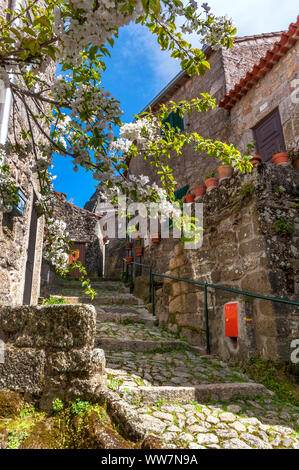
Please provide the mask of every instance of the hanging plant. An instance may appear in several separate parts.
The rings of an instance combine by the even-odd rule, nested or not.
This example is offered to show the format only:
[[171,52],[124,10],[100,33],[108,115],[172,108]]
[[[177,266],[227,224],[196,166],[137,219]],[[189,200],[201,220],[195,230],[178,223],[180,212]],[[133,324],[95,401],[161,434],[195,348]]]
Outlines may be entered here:
[[18,194],[19,188],[15,181],[10,173],[9,166],[6,164],[0,166],[0,211],[7,212],[11,212],[14,206],[19,202],[19,198]]

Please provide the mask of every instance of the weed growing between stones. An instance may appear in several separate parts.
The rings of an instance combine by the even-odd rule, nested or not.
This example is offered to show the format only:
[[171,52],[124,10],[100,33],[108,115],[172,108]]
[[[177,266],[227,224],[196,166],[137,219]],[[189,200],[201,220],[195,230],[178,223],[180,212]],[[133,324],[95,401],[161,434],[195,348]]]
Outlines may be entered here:
[[42,301],[42,305],[52,305],[61,304],[65,304],[67,303],[64,298],[64,297],[61,296],[61,297],[50,295],[48,299],[45,299]]
[[287,219],[286,217],[282,216],[275,221],[273,226],[274,226],[275,231],[280,235],[288,235],[292,233],[294,231],[295,227],[294,221],[291,219]]
[[290,373],[287,365],[277,365],[269,361],[265,361],[259,358],[251,357],[247,364],[243,364],[243,372],[247,374],[251,378],[257,382],[261,383],[276,394],[277,398],[284,402],[288,402],[293,404],[299,406],[299,377]]
[[234,204],[233,209],[236,211],[240,211],[247,197],[253,194],[255,189],[253,183],[249,182],[251,183],[247,183],[242,186],[239,192],[236,196],[232,197],[232,201]]

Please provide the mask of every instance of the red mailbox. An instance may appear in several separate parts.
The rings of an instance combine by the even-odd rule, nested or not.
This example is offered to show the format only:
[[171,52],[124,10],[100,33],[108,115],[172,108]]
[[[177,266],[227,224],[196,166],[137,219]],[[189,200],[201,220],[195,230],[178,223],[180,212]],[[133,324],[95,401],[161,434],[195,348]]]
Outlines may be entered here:
[[236,302],[234,303],[230,303],[225,305],[225,334],[227,337],[236,338],[238,337],[238,303]]

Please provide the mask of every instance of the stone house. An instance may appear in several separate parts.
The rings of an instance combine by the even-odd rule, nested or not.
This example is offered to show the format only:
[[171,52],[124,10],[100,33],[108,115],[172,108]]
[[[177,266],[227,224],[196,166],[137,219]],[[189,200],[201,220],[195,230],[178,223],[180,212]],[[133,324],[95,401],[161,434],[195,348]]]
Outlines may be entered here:
[[[299,76],[299,17],[286,32],[271,33],[237,39],[231,50],[205,50],[212,67],[204,76],[188,77],[183,71],[148,105],[155,109],[161,103],[198,97],[201,92],[209,92],[216,101],[217,107],[205,114],[194,113],[184,119],[183,128],[190,132],[196,131],[205,137],[232,143],[244,153],[248,143],[256,140],[256,150],[262,155],[262,163],[256,166],[251,174],[234,173],[233,177],[222,181],[217,188],[197,200],[203,203],[204,216],[203,227],[203,243],[200,249],[186,251],[178,240],[162,238],[160,243],[145,243],[142,263],[151,264],[154,271],[253,293],[298,301],[299,288],[298,262],[299,236],[298,199],[299,190],[298,171],[291,167],[277,167],[271,161],[271,156],[298,141],[299,130],[297,89]],[[299,306],[272,302],[210,288],[208,294],[209,339],[212,353],[218,354],[226,360],[239,360],[257,354],[266,359],[290,361],[292,339],[299,338]],[[161,323],[199,347],[206,348],[206,323],[203,289],[179,281],[156,278],[156,313]],[[178,190],[193,186],[205,173],[217,169],[220,163],[189,148],[184,149],[182,156],[171,161]],[[134,174],[146,174],[153,180],[157,180],[146,163],[140,159],[130,161],[130,171]],[[135,278],[135,291],[144,298],[148,298],[148,272],[144,268],[142,276]],[[235,333],[228,333],[225,322],[228,303],[235,303]]]
[[[55,191],[55,201],[53,205],[53,217],[57,220],[63,220],[66,224],[66,231],[68,234],[68,239],[72,241],[70,257],[75,253],[75,258],[79,260],[85,266],[88,276],[93,279],[97,279],[103,275],[103,257],[104,245],[101,226],[101,216],[86,209],[81,208],[66,200],[66,194]],[[48,295],[50,287],[56,280],[55,270],[44,261],[42,262],[41,282],[41,295],[45,297]]]
[[[119,227],[115,220],[118,220],[117,209],[105,202],[100,195],[100,185],[91,197],[89,201],[87,201],[83,208],[97,214],[101,219],[101,228],[102,246],[101,244],[102,252],[102,276],[108,279],[119,279],[124,269],[124,263],[123,261],[126,255],[125,246],[125,240],[121,240],[118,233],[118,229],[123,230],[122,223],[121,221]],[[114,231],[114,236],[109,238],[107,227],[113,227],[112,232]]]
[[[36,195],[39,190],[39,183],[35,174],[30,170],[28,163],[33,155],[28,154],[22,159],[16,156],[10,157],[6,156],[0,164],[7,163],[10,169],[11,174],[15,179],[21,190],[24,203],[24,211],[7,213],[0,212],[0,303],[5,305],[36,304],[39,295],[44,225],[44,219],[39,214],[35,205]],[[6,88],[4,92],[1,105],[0,124],[0,132],[1,145],[13,141],[14,133],[20,138],[22,128],[27,130],[25,108],[19,104],[17,115],[13,124],[13,110],[10,90]],[[16,1],[10,0],[0,0],[0,12],[7,8],[14,8]],[[45,72],[52,81],[55,77],[55,66],[50,66]],[[36,131],[36,136],[41,137]]]

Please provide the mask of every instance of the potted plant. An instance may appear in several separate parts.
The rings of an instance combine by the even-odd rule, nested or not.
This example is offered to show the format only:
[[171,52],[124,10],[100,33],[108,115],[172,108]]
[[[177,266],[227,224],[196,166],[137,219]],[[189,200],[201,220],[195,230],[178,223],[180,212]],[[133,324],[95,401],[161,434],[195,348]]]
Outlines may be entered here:
[[197,184],[193,186],[193,190],[195,197],[199,197],[205,195],[206,193],[206,187],[201,178],[198,183],[199,184]]
[[221,164],[218,168],[218,172],[220,180],[221,181],[224,179],[230,178],[232,176],[233,172],[233,167],[232,167],[230,159],[228,157],[224,157],[222,161],[221,160]]
[[288,150],[288,154],[293,167],[298,170],[299,168],[299,148],[293,147],[292,147]]
[[206,187],[208,192],[213,189],[217,187],[218,185],[218,179],[216,176],[216,172],[214,171],[210,173],[205,175],[204,178]]
[[153,243],[159,243],[160,241],[160,235],[159,233],[155,233],[151,235],[151,240],[152,238]]
[[275,153],[272,157],[272,161],[277,165],[281,165],[285,166],[289,164],[289,155],[288,153],[284,151],[279,151],[281,152],[275,152]]
[[133,257],[131,256],[129,256],[125,258],[126,264],[128,265],[132,264],[133,260]]
[[143,247],[141,246],[136,246],[135,249],[135,253],[136,257],[141,257],[143,254]]
[[254,151],[256,146],[256,142],[255,140],[251,143],[247,144],[246,151],[246,155],[250,156],[251,155],[250,163],[253,165],[255,165],[261,163],[262,159],[261,155],[257,154],[253,154]]
[[185,197],[185,202],[188,203],[193,203],[195,199],[195,194],[190,192],[188,192]]

